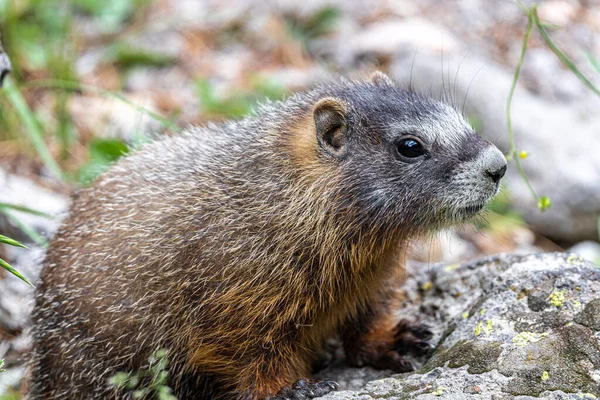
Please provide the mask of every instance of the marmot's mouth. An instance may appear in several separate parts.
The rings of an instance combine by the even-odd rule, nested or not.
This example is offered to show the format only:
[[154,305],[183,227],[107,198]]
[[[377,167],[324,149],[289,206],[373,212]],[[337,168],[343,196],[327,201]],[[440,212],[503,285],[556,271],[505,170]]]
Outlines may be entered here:
[[485,203],[480,203],[476,204],[472,204],[461,208],[460,211],[465,214],[471,215],[475,214],[479,212],[485,207]]
[[465,220],[476,215],[485,207],[486,203],[482,202],[483,203],[472,203],[462,207],[457,208],[453,213],[455,217],[460,220]]

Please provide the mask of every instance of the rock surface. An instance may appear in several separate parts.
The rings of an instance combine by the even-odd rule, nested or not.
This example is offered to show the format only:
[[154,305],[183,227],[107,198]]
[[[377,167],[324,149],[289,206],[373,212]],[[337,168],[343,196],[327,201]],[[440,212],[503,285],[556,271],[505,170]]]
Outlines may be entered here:
[[[45,214],[52,218],[14,210],[9,210],[5,213],[0,213],[0,230],[3,234],[27,244],[31,244],[31,238],[27,236],[20,226],[14,223],[14,219],[33,229],[45,238],[50,238],[59,226],[60,218],[66,215],[69,202],[68,197],[43,187],[27,178],[12,174],[0,168],[0,203],[6,203],[23,207]],[[7,214],[15,217],[12,221],[7,218]]]
[[462,265],[438,266],[425,270],[414,269],[404,288],[408,295],[406,307],[400,312],[402,316],[420,320],[433,327],[435,348],[430,359],[417,371],[381,379],[381,373],[366,369],[332,369],[322,372],[322,376],[339,380],[343,389],[358,387],[370,377],[377,380],[369,383],[362,389],[346,390],[327,395],[323,399],[471,399],[579,399],[600,397],[600,269],[574,253],[550,253],[525,256],[499,255]]

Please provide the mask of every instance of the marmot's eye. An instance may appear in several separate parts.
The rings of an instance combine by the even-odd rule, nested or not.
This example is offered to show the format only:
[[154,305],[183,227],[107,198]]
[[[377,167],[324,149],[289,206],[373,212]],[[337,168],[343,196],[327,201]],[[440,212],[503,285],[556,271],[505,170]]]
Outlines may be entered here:
[[416,158],[421,156],[425,154],[425,149],[421,143],[415,139],[411,138],[407,138],[399,141],[397,145],[397,151],[399,155],[405,158]]

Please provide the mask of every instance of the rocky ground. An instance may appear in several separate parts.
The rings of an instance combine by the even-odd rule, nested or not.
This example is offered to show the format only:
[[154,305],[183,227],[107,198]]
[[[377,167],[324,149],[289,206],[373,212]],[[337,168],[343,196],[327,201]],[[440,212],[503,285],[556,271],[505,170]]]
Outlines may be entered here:
[[[600,262],[597,221],[600,216],[600,112],[600,100],[554,57],[535,32],[532,36],[513,104],[513,122],[518,148],[531,154],[522,162],[535,190],[552,198],[553,208],[541,214],[513,163],[508,171],[505,194],[494,203],[486,221],[415,244],[411,256],[416,276],[406,284],[412,296],[405,312],[437,326],[436,351],[420,372],[374,383],[344,398],[368,399],[375,398],[509,398],[520,395],[562,398],[562,393],[598,394],[593,296],[597,293],[594,266],[571,255],[554,255],[523,258],[506,256],[456,268],[458,263],[497,253],[525,254],[570,249],[592,262]],[[71,24],[73,74],[83,84],[123,93],[127,99],[170,118],[178,126],[241,116],[262,97],[277,98],[340,74],[359,75],[381,68],[400,82],[411,82],[416,88],[448,99],[464,110],[477,130],[504,150],[508,150],[505,111],[506,102],[526,23],[524,13],[511,1],[473,0],[439,2],[434,0],[320,1],[234,1],[158,0],[138,10],[115,31],[86,14],[74,13]],[[68,195],[78,185],[57,180],[39,161],[24,133],[15,134],[0,111],[0,202],[22,205],[57,217],[53,219],[16,212],[0,215],[0,232],[27,243],[29,250],[0,247],[0,255],[36,282],[44,248],[32,241],[23,225],[50,239],[68,206]],[[20,86],[26,100],[45,124],[47,144],[66,172],[77,173],[94,159],[94,138],[117,138],[130,145],[145,135],[169,133],[164,124],[115,97],[88,90],[71,91],[63,100],[70,129],[78,135],[63,158],[58,132],[61,119],[51,118],[61,99],[56,90]],[[557,27],[550,32],[560,47],[571,57],[596,86],[600,86],[600,76],[587,59],[586,52],[600,57],[600,1],[538,1],[540,19]],[[18,386],[24,372],[23,359],[29,346],[27,316],[31,306],[32,290],[11,276],[0,273],[0,359],[5,358],[7,371],[0,375],[0,394]],[[3,35],[5,47],[15,66],[14,78],[23,83],[55,77],[51,68],[38,67],[23,49],[15,48],[15,36]],[[337,379],[347,388],[357,389],[370,380],[387,376],[364,369],[336,372]],[[561,306],[550,303],[554,292],[567,299]],[[549,354],[561,363],[550,366]],[[428,267],[440,261],[447,267]]]
[[[407,303],[399,316],[426,322],[434,332],[432,355],[422,367],[414,372],[381,379],[381,373],[372,373],[368,370],[333,369],[321,372],[321,376],[336,379],[346,388],[354,389],[327,395],[323,399],[472,399],[532,399],[536,398],[559,399],[596,399],[600,394],[600,345],[598,338],[600,327],[600,269],[573,253],[550,253],[526,256],[500,255],[481,259],[458,267],[413,265],[412,276],[403,289],[409,294]],[[377,379],[362,387],[370,379]]]

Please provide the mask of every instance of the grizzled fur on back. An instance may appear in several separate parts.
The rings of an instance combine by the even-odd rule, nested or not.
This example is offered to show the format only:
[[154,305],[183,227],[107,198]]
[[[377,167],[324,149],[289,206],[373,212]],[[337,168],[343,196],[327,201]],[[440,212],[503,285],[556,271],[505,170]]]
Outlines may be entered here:
[[[117,372],[142,370],[154,349],[168,349],[170,384],[182,399],[187,395],[244,399],[261,398],[310,373],[310,363],[325,338],[339,331],[347,320],[374,300],[382,281],[390,276],[408,239],[450,223],[448,218],[462,210],[452,193],[452,175],[487,146],[449,106],[387,83],[343,80],[263,106],[256,115],[240,121],[189,129],[186,133],[156,141],[120,161],[93,184],[75,194],[70,213],[49,248],[36,299],[30,399],[128,398],[108,385],[108,379]],[[338,100],[346,118],[345,151],[334,157],[322,150],[315,137],[314,105],[325,97]],[[399,166],[388,145],[408,129],[438,151],[429,166],[409,164]]]

